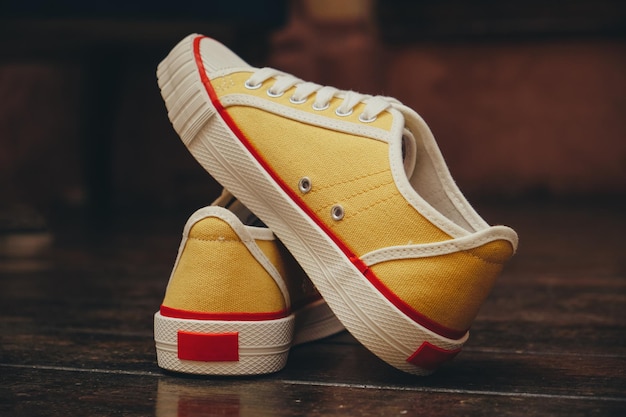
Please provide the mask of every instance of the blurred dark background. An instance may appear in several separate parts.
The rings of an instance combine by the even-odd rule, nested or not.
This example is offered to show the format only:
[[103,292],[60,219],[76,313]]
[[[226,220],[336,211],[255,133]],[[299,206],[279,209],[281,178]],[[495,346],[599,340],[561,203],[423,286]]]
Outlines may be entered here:
[[227,2],[199,1],[162,2],[128,1],[91,2],[77,1],[0,1],[0,219],[27,212],[38,213],[48,222],[60,224],[75,216],[88,218],[91,224],[105,224],[129,213],[182,213],[179,227],[193,210],[212,201],[220,188],[190,157],[169,123],[155,80],[156,65],[178,41],[191,32],[207,34],[225,43],[253,65],[277,67],[305,79],[342,88],[395,97],[417,110],[428,122],[440,144],[454,177],[471,200],[586,199],[623,200],[626,193],[626,6],[616,0],[434,1],[330,0],[254,1],[231,0]]

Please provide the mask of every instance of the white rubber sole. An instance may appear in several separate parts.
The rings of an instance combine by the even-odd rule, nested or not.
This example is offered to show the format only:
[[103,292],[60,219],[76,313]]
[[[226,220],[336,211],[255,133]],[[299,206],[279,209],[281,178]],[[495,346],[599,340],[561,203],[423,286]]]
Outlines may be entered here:
[[277,372],[285,366],[293,337],[295,319],[293,315],[282,319],[263,321],[224,321],[196,320],[166,317],[157,312],[154,317],[154,334],[158,365],[163,369],[182,373],[208,375],[256,375]]
[[[163,316],[158,311],[154,316],[154,333],[157,355],[157,362],[160,367],[175,372],[205,375],[256,375],[277,372],[285,366],[290,346],[306,343],[324,338],[342,331],[343,327],[322,299],[307,305],[290,316],[283,319],[263,321],[215,321],[182,319]],[[189,350],[200,351],[197,355],[205,357],[201,359],[186,359]],[[181,339],[180,333],[192,334],[191,340]],[[196,343],[196,346],[181,346],[185,343]],[[222,340],[232,344],[225,348]],[[217,354],[208,350],[218,350]]]
[[435,368],[417,366],[410,360],[424,348],[432,358],[441,352],[449,356],[458,352],[467,338],[468,334],[457,340],[446,338],[429,330],[410,319],[381,294],[360,272],[330,238],[281,188],[264,169],[230,129],[213,105],[200,77],[194,57],[194,34],[180,42],[161,63],[157,70],[158,82],[173,126],[193,156],[211,175],[256,214],[281,240],[304,269],[334,313],[348,330],[365,346],[376,355],[394,367],[409,373],[423,375],[431,373]]

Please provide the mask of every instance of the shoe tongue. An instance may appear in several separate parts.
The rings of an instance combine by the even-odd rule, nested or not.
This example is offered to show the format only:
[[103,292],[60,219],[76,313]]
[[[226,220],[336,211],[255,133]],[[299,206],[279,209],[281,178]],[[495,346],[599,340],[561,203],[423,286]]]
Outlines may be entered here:
[[404,168],[407,178],[411,178],[416,166],[417,148],[415,138],[411,131],[404,127],[402,138],[402,155]]

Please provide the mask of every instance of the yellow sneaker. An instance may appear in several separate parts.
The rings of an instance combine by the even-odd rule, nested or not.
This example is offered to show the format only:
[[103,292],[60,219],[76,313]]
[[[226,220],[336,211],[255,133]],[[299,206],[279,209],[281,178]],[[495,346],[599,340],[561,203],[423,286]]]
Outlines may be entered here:
[[200,164],[269,226],[305,270],[337,317],[362,344],[394,367],[413,374],[426,374],[457,354],[468,337],[469,328],[503,266],[517,248],[517,234],[505,226],[489,226],[468,203],[452,179],[430,130],[417,113],[391,98],[369,96],[308,83],[271,68],[254,69],[220,43],[200,35],[192,35],[180,42],[157,68],[158,82],[175,130]]
[[183,237],[162,305],[154,318],[154,331],[158,365],[165,369],[177,372],[210,375],[250,375],[276,372],[285,366],[290,346],[329,336],[344,329],[299,266],[266,227],[244,225],[241,219],[252,222],[256,219],[233,197],[225,192],[214,205],[197,210],[186,223]]

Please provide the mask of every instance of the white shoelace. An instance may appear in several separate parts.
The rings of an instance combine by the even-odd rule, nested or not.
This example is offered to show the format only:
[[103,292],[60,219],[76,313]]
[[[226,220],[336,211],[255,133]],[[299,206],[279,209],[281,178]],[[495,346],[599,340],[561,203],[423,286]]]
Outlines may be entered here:
[[311,94],[316,94],[313,106],[314,110],[326,110],[334,96],[343,100],[340,106],[335,111],[340,116],[347,116],[352,114],[355,106],[361,102],[367,105],[359,116],[359,120],[365,123],[375,121],[379,114],[394,104],[399,104],[396,99],[380,96],[374,96],[357,93],[353,91],[344,91],[331,87],[323,86],[310,82],[305,82],[293,76],[271,68],[263,68],[258,70],[246,81],[245,86],[250,89],[260,88],[262,84],[270,78],[274,78],[275,82],[268,90],[269,96],[279,97],[286,91],[295,86],[295,90],[290,99],[291,103],[300,104],[306,101]]

